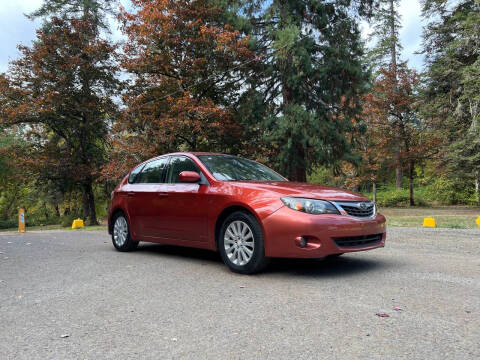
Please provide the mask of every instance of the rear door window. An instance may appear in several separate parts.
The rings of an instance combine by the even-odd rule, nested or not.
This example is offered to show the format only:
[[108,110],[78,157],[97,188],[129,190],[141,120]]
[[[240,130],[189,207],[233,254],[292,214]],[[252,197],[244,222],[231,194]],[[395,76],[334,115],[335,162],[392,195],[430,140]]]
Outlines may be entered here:
[[164,157],[166,158],[161,158],[147,163],[140,173],[135,177],[135,183],[164,183],[165,174],[165,170],[167,166],[168,162],[168,157]]

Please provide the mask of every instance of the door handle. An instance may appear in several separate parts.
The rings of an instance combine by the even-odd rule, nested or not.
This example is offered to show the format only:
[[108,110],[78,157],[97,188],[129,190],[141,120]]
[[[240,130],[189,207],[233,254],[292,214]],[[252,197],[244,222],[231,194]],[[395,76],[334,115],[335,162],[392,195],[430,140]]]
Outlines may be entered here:
[[168,192],[158,192],[157,195],[159,196],[163,196],[161,197],[165,196],[168,196]]
[[127,195],[128,197],[132,197],[136,194],[133,192],[128,192]]

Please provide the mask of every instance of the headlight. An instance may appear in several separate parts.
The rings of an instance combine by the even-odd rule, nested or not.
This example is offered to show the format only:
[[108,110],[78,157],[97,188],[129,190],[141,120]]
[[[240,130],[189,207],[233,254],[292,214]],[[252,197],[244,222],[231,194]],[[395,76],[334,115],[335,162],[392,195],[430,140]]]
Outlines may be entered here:
[[340,214],[336,207],[328,201],[311,199],[304,198],[286,197],[280,198],[284,204],[291,209],[311,214]]

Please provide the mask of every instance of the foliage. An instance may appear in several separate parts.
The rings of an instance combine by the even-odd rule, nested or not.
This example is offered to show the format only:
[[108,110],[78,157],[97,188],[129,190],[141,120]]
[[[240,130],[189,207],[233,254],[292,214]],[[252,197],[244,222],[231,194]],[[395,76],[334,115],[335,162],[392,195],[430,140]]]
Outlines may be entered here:
[[423,113],[434,120],[438,131],[444,136],[443,160],[448,163],[457,176],[475,177],[477,197],[480,201],[479,187],[480,175],[478,142],[479,138],[478,130],[480,118],[480,55],[478,51],[480,35],[480,3],[476,0],[463,0],[454,2],[435,0],[425,0],[423,4],[423,14],[428,23],[424,32],[423,51],[426,57],[427,69],[425,76],[425,87]]
[[[47,19],[51,17],[61,18],[62,19],[68,21],[72,19],[80,19],[84,21],[91,21],[100,27],[108,31],[109,29],[108,23],[105,15],[109,13],[113,13],[113,9],[117,2],[116,0],[44,0],[40,8],[26,16],[31,19],[40,18]],[[50,21],[47,20],[44,24],[44,28],[48,29],[51,25]]]
[[[115,114],[116,107],[110,98],[118,88],[119,83],[116,77],[116,66],[114,62],[115,47],[99,37],[97,26],[92,21],[75,19],[68,21],[53,17],[49,31],[41,30],[37,31],[37,39],[31,47],[19,46],[22,57],[11,63],[8,75],[3,75],[0,79],[0,120],[4,125],[29,124],[24,133],[29,145],[25,152],[17,154],[19,162],[33,173],[38,175],[44,182],[51,181],[64,186],[74,185],[82,188],[84,195],[84,215],[90,223],[96,223],[95,205],[93,201],[92,184],[100,167],[105,162],[104,153],[108,118]],[[57,186],[61,192],[68,190]]]
[[353,121],[360,111],[359,99],[368,77],[362,59],[363,49],[356,19],[351,15],[358,11],[355,3],[348,1],[307,1],[299,2],[274,0],[262,11],[252,15],[252,36],[259,59],[255,69],[255,76],[250,78],[243,98],[255,100],[245,102],[258,107],[254,114],[262,116],[257,120],[263,140],[270,146],[273,161],[277,168],[291,180],[305,181],[307,169],[323,164],[335,164],[341,160],[353,160],[351,143],[345,135],[353,130]]
[[224,10],[211,0],[177,1],[155,0],[134,0],[135,13],[122,12],[123,29],[129,40],[124,49],[123,68],[131,74],[132,83],[124,97],[126,108],[121,121],[116,123],[111,140],[114,145],[111,162],[104,170],[106,177],[117,178],[124,174],[132,165],[146,158],[162,153],[181,150],[202,150],[235,151],[237,140],[242,134],[241,127],[233,122],[232,108],[236,95],[243,85],[243,74],[239,66],[243,62],[251,60],[253,55],[248,48],[248,39],[230,25],[223,23]]
[[[74,217],[88,218],[90,223],[106,215],[111,190],[133,165],[155,155],[179,150],[214,151],[239,154],[268,163],[292,180],[308,181],[369,193],[375,184],[379,204],[388,206],[474,204],[480,203],[480,8],[478,0],[422,0],[425,23],[423,48],[427,66],[424,74],[418,74],[407,67],[400,54],[398,0],[267,1],[253,0],[133,0],[133,10],[121,9],[119,17],[126,40],[121,51],[107,39],[109,18],[119,2],[103,0],[44,0],[39,9],[27,16],[45,21],[31,46],[19,46],[21,55],[0,78],[0,225],[15,223],[18,206],[27,209],[27,224],[60,222],[69,227]],[[358,22],[367,19],[373,24],[374,48],[367,51],[360,37]],[[120,81],[120,69],[127,73],[127,82]],[[409,180],[409,190],[403,188],[402,180]]]
[[380,69],[389,69],[393,70],[397,65],[402,46],[400,42],[399,31],[401,24],[401,19],[398,12],[399,0],[380,0],[375,4],[377,5],[373,17],[373,32],[372,34],[376,40],[376,44],[369,52],[369,57],[372,65],[377,71]]

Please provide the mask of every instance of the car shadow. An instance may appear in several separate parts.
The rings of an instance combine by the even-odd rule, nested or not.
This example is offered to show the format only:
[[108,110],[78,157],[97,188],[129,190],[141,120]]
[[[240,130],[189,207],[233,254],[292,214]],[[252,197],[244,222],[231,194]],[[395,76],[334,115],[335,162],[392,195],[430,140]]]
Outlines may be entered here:
[[[394,268],[398,268],[404,265],[396,261],[389,259],[382,258],[376,255],[364,253],[360,254],[350,253],[340,257],[316,259],[282,259],[278,258],[270,259],[269,265],[258,275],[264,275],[287,274],[295,276],[328,277],[341,277],[371,272],[382,272]],[[138,248],[136,253],[165,255],[199,262],[203,265],[223,265],[220,255],[216,252],[200,249],[168,245],[155,244],[151,243],[143,243]],[[230,272],[225,265],[225,271]]]
[[145,253],[160,254],[178,257],[183,258],[188,258],[193,259],[204,262],[213,262],[222,263],[220,256],[217,252],[212,251],[203,249],[194,248],[178,246],[149,243],[141,243],[135,252]]
[[340,257],[333,258],[311,259],[272,259],[271,263],[264,271],[265,274],[288,274],[297,276],[326,277],[340,277],[371,272],[380,272],[401,266],[399,263],[377,257],[361,256],[353,254],[346,254]]

